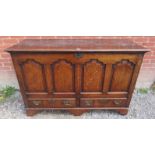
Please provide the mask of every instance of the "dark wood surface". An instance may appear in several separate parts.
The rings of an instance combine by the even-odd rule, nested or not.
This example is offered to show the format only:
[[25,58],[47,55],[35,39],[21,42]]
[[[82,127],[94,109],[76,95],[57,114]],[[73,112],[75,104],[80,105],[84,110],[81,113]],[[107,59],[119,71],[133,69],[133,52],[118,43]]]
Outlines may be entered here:
[[[92,41],[84,40],[73,40],[75,41],[67,40],[33,40],[26,40],[6,50],[11,52],[11,54],[18,79],[21,91],[24,101],[26,107],[27,115],[32,115],[42,110],[59,109],[67,110],[75,115],[79,115],[87,111],[94,109],[106,109],[115,110],[121,114],[127,114],[131,99],[142,61],[144,53],[148,51],[148,49],[143,48],[127,40],[90,40]],[[117,52],[110,52],[111,49]],[[79,48],[77,53],[76,48]],[[92,50],[93,48],[93,52],[88,52]]]
[[129,40],[124,39],[25,39],[19,43],[5,50],[11,52],[17,51],[15,52],[18,52],[26,51],[27,52],[40,52],[55,51],[59,52],[63,51],[72,52],[83,51],[87,52],[91,51],[94,52],[98,51],[105,52],[113,52],[111,51],[117,52],[121,51],[140,52],[144,52],[149,51],[149,50]]

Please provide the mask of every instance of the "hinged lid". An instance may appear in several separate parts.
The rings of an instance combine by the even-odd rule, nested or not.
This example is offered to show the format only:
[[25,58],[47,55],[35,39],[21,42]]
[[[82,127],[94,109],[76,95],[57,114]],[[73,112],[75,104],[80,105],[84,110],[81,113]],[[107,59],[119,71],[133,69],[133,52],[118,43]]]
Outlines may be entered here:
[[79,51],[90,52],[88,51],[95,52],[126,52],[126,51],[134,53],[135,52],[144,52],[142,53],[149,51],[149,49],[147,49],[129,40],[123,39],[25,39],[19,43],[6,49],[6,51],[11,52],[55,52],[60,52],[64,51],[69,52]]

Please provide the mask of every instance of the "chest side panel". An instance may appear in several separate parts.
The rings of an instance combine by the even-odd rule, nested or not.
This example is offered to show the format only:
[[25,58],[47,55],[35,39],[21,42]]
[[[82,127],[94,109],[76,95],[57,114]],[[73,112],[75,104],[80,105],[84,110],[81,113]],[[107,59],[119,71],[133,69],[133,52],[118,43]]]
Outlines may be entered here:
[[78,59],[81,66],[81,94],[82,96],[103,97],[107,96],[112,97],[110,96],[117,97],[127,97],[134,72],[137,63],[139,59],[139,56],[135,54],[92,54],[88,53],[90,54],[85,54],[82,58]]
[[47,90],[46,80],[45,73],[45,68],[44,64],[40,63],[40,62],[34,59],[26,59],[28,60],[19,63],[20,70],[23,78],[24,80],[24,85],[25,91],[30,92],[46,92]]
[[56,97],[66,98],[75,97],[75,64],[73,60],[72,62],[72,54],[42,54],[38,53],[34,54],[26,54],[22,53],[24,54],[18,54],[13,56],[14,63],[19,76],[18,75],[19,82],[28,98],[58,98]]
[[88,60],[90,61],[85,62],[82,66],[82,91],[85,92],[102,92],[103,82],[105,74],[105,64],[102,62],[98,60],[92,59]]
[[65,60],[60,60],[62,59],[58,60],[52,64],[51,65],[51,71],[53,82],[53,92],[74,92],[75,90],[75,65],[68,61],[64,59]]
[[135,67],[135,63],[131,62],[128,60],[120,60],[120,61],[115,63],[115,64],[112,65],[112,74],[110,84],[110,90],[108,91],[115,92],[128,92],[130,85],[133,75]]

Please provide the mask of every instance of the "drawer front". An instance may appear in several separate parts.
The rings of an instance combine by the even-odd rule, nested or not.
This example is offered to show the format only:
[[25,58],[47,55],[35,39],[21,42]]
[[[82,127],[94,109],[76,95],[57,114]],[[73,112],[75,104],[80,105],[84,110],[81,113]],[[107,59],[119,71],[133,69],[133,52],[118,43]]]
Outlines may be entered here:
[[36,100],[38,99],[34,100],[29,100],[28,103],[28,107],[31,108],[69,108],[76,107],[76,100],[74,99],[61,99],[57,98],[59,99],[44,100]]
[[53,108],[71,108],[76,107],[76,100],[74,99],[54,99],[52,100],[53,106]]
[[80,107],[88,107],[86,108],[91,107],[89,108],[94,107],[126,107],[127,105],[127,100],[125,99],[81,99],[80,102]]
[[53,107],[52,102],[51,100],[29,100],[28,103],[28,107],[31,108],[52,108]]

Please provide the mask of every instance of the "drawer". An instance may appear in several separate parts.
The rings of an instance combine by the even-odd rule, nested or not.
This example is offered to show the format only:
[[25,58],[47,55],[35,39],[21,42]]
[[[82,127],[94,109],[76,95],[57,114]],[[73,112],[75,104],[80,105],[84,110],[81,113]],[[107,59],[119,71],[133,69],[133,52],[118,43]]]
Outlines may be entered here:
[[127,105],[127,99],[88,99],[84,98],[80,100],[80,107],[126,107]]
[[54,99],[52,100],[53,106],[53,108],[71,108],[76,107],[76,100],[74,99]]
[[28,103],[28,107],[31,108],[52,108],[53,105],[52,104],[51,100],[36,100],[32,99],[34,100],[29,100]]

